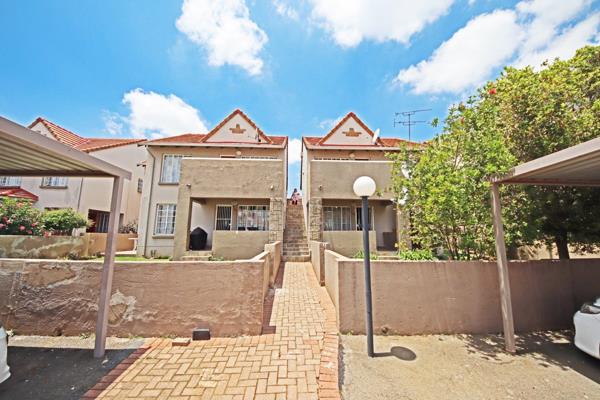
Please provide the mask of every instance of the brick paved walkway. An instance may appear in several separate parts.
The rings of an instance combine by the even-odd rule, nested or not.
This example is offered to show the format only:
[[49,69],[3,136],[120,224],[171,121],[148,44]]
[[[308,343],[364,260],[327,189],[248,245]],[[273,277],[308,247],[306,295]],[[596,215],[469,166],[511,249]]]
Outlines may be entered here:
[[[268,399],[339,399],[338,380],[338,339],[333,305],[324,288],[318,285],[310,263],[288,263],[284,267],[283,285],[275,290],[271,316],[263,335],[233,338],[218,338],[207,341],[192,342],[188,347],[172,347],[170,339],[157,339],[151,340],[106,376],[85,395],[83,399],[97,398],[104,399]],[[268,301],[264,311],[270,311]]]

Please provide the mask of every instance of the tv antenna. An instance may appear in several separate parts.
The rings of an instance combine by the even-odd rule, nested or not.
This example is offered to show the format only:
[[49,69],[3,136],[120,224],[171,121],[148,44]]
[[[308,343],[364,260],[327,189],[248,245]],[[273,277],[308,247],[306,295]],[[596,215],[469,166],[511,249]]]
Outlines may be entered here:
[[431,111],[431,109],[417,109],[413,110],[398,112],[395,113],[394,123],[394,127],[398,126],[396,125],[408,126],[408,140],[411,141],[412,126],[422,123],[428,122],[424,120],[413,120],[412,117],[416,114],[422,112]]

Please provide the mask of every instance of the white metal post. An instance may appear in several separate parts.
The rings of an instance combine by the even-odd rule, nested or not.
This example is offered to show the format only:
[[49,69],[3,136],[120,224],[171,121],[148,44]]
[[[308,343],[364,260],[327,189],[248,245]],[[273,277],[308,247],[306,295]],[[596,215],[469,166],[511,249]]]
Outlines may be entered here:
[[112,290],[112,285],[116,247],[116,241],[118,233],[123,185],[124,178],[120,177],[113,177],[113,183],[110,213],[108,226],[107,239],[102,272],[100,294],[96,330],[94,357],[98,358],[104,356],[107,331],[108,317],[110,299]]
[[503,225],[499,189],[497,184],[492,184],[491,189],[493,221],[496,247],[497,263],[498,269],[503,325],[503,331],[505,339],[505,345],[506,351],[513,353],[516,351],[514,330],[514,325],[509,277]]

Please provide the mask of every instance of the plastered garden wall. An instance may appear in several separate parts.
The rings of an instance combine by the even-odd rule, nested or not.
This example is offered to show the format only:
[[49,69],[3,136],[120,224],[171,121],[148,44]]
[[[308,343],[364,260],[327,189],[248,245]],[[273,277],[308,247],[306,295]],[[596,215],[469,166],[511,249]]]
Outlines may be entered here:
[[[497,267],[495,262],[476,261],[470,262],[443,261],[432,262],[371,261],[374,327],[375,333],[420,334],[451,333],[494,333],[502,330]],[[573,314],[583,303],[600,295],[600,259],[580,259],[576,260],[546,260],[509,262],[509,269],[515,326],[518,332],[571,328]],[[326,287],[336,307],[340,332],[364,333],[364,273],[362,261],[351,260],[329,250],[325,251]]]
[[[257,335],[261,332],[265,279],[268,283],[268,264],[263,261],[200,262],[124,262],[115,264],[114,279],[109,318],[109,335],[126,336],[130,335],[151,336],[177,335],[190,336],[192,329],[199,327],[209,328],[213,336]],[[75,335],[94,332],[96,319],[101,267],[101,262],[44,260],[0,259],[0,318],[5,326],[21,334],[52,335]]]

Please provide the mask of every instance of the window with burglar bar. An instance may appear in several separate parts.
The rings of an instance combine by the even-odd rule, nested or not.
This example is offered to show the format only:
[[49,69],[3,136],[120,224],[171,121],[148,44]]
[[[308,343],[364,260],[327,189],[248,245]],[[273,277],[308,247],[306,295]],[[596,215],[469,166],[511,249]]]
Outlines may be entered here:
[[175,220],[176,210],[176,204],[158,204],[156,210],[156,215],[155,228],[154,235],[173,235],[174,233]]
[[[361,231],[362,229],[362,207],[357,207],[356,210],[356,230]],[[368,211],[368,218],[369,222],[368,231],[373,230],[374,223],[373,216],[373,208],[369,206]]]
[[237,220],[237,230],[258,231],[269,231],[269,207],[265,205],[238,205]]
[[215,230],[231,230],[232,210],[232,205],[217,205],[216,215]]
[[20,187],[21,183],[21,177],[1,176],[0,177],[0,187]]
[[326,231],[350,231],[352,226],[351,218],[351,214],[350,207],[330,206],[323,206],[323,219],[324,223],[323,228]]
[[66,177],[44,177],[42,180],[42,186],[45,187],[67,187],[67,182],[68,178]]

